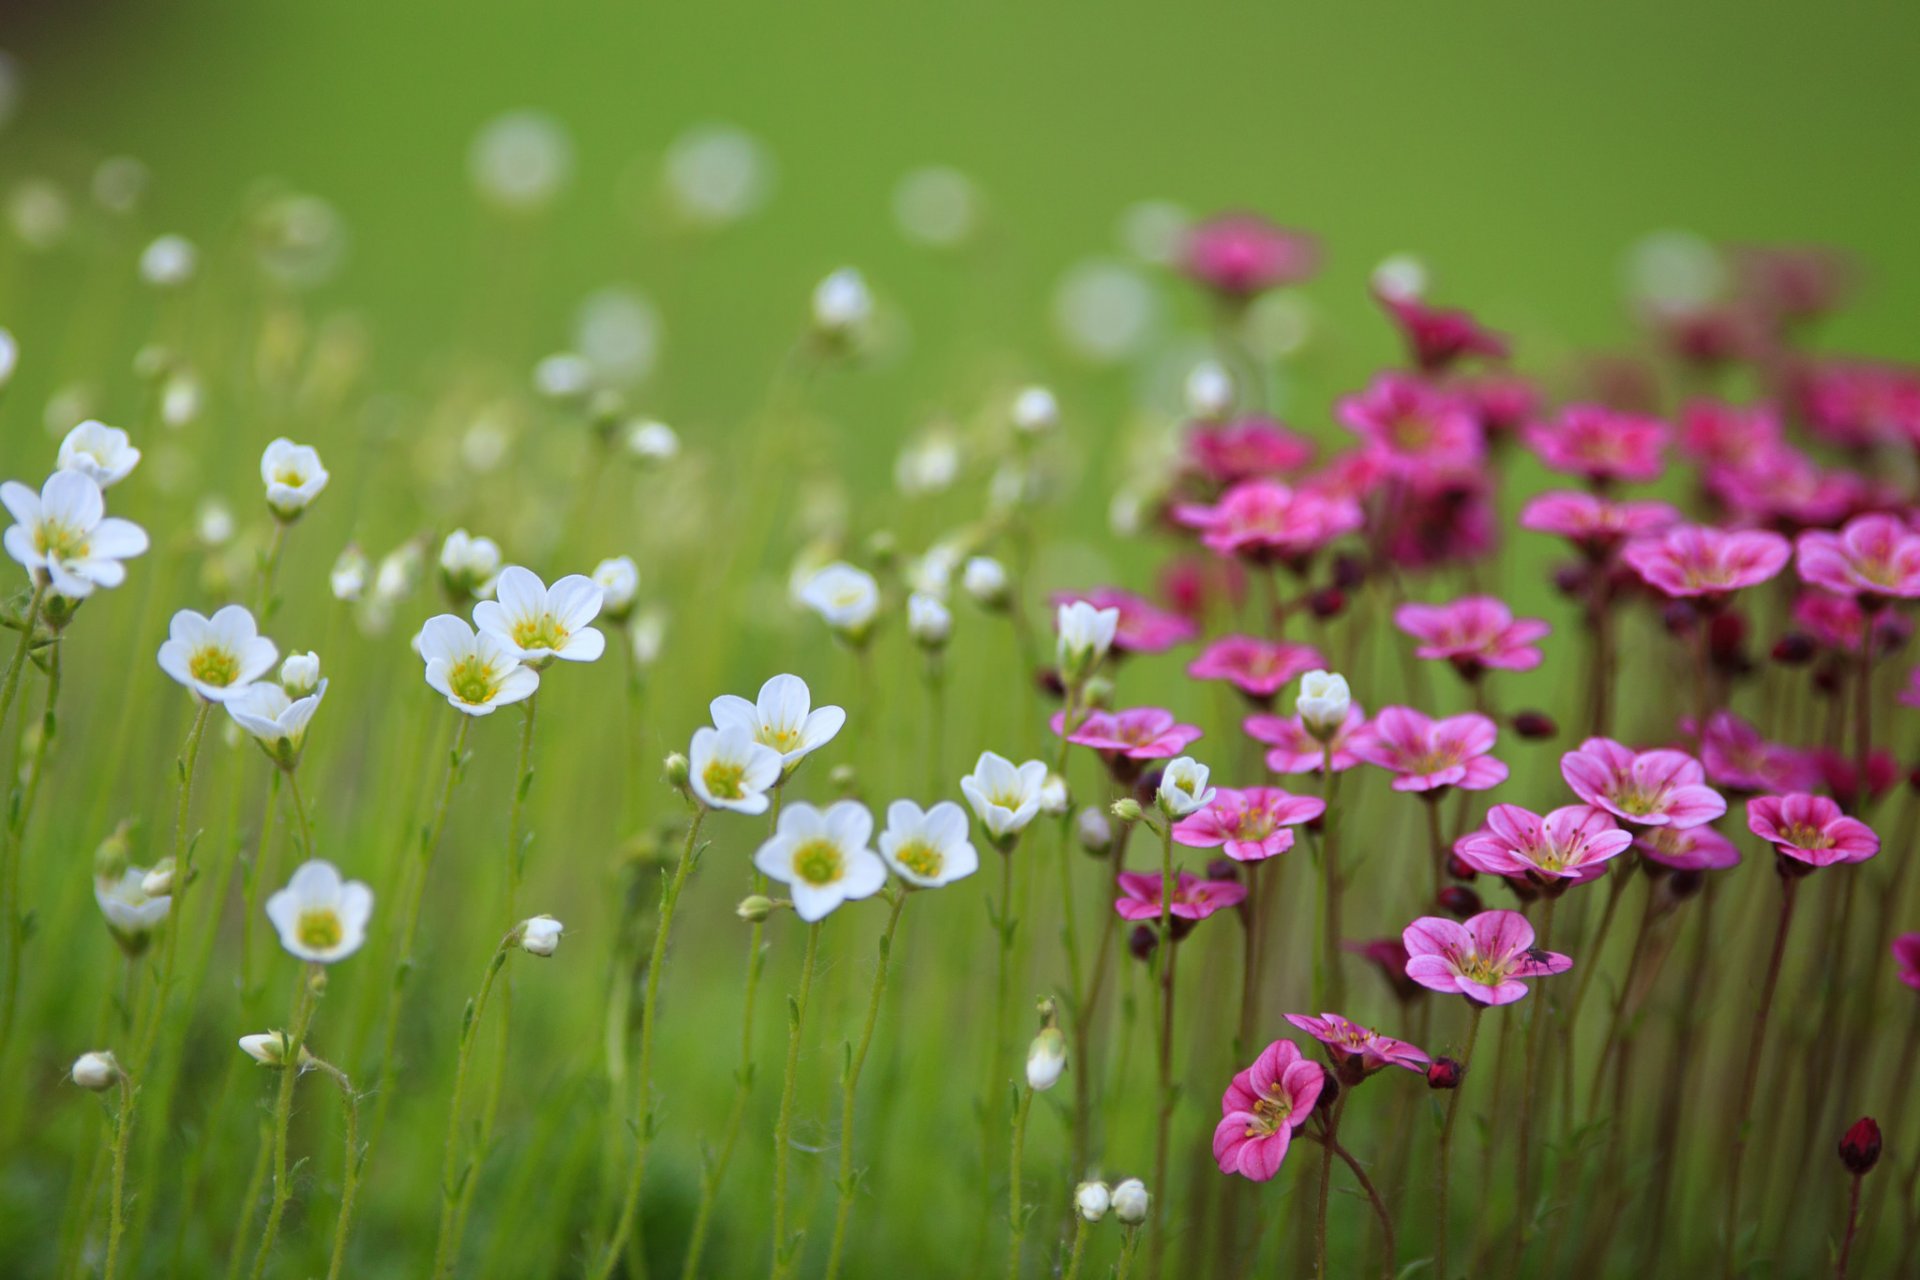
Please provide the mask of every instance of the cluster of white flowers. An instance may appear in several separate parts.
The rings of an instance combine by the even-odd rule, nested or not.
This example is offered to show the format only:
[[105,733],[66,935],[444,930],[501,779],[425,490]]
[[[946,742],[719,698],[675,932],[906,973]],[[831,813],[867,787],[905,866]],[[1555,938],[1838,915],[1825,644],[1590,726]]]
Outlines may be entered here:
[[593,662],[604,653],[605,637],[590,625],[601,614],[604,589],[584,575],[569,575],[548,586],[535,573],[517,565],[499,572],[493,599],[480,600],[473,608],[474,626],[452,613],[431,617],[417,634],[416,647],[425,664],[425,680],[457,710],[472,716],[486,716],[500,707],[526,700],[538,691],[541,671],[554,661]]
[[56,470],[37,491],[16,481],[0,485],[0,500],[15,521],[3,536],[7,554],[26,569],[36,586],[68,601],[83,601],[97,589],[117,587],[126,579],[124,561],[145,553],[150,546],[146,531],[130,521],[105,515],[104,491],[131,474],[141,456],[124,431],[88,419],[71,428],[60,445]]

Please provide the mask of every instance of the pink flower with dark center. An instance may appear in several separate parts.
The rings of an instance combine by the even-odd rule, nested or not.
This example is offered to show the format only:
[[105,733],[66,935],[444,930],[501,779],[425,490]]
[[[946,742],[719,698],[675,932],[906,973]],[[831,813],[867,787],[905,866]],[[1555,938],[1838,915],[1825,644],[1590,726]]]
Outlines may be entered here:
[[1818,782],[1818,768],[1810,756],[1796,748],[1767,741],[1754,726],[1728,710],[1713,712],[1701,742],[1700,758],[1707,781],[1717,787],[1739,792],[1795,791],[1808,789]]
[[1417,298],[1376,292],[1376,297],[1405,339],[1411,357],[1424,373],[1442,372],[1464,357],[1475,356],[1502,359],[1508,354],[1508,344],[1502,336],[1484,328],[1466,310],[1429,307]]
[[1475,870],[1510,878],[1525,878],[1542,885],[1559,879],[1585,884],[1605,873],[1605,863],[1625,850],[1632,842],[1631,834],[1619,828],[1605,811],[1586,805],[1563,806],[1541,816],[1514,805],[1502,804],[1491,807],[1482,829],[1462,837],[1454,846],[1454,853]]
[[1298,470],[1312,461],[1316,449],[1313,442],[1290,431],[1273,419],[1251,416],[1220,426],[1200,426],[1189,430],[1186,443],[1191,464],[1197,471],[1219,485],[1229,485],[1248,479],[1274,477]]
[[1733,842],[1711,826],[1705,825],[1682,829],[1669,825],[1644,828],[1636,834],[1633,847],[1645,858],[1673,870],[1696,871],[1727,869],[1739,864],[1741,857]]
[[1307,234],[1283,229],[1255,214],[1226,214],[1203,221],[1188,231],[1182,254],[1182,266],[1189,277],[1226,296],[1243,299],[1270,289],[1304,280],[1316,272],[1320,257],[1317,241]]
[[[1178,872],[1170,913],[1176,919],[1201,921],[1219,910],[1236,906],[1246,898],[1247,887],[1239,882],[1224,880],[1203,880],[1190,872]],[[1162,875],[1158,872],[1122,872],[1115,879],[1123,895],[1114,905],[1122,918],[1132,921],[1158,921],[1162,914]]]
[[1425,1052],[1412,1044],[1382,1035],[1339,1014],[1330,1012],[1317,1015],[1285,1014],[1291,1024],[1312,1036],[1327,1048],[1341,1077],[1351,1084],[1388,1066],[1398,1066],[1423,1075],[1431,1060]]
[[1215,506],[1183,502],[1172,509],[1176,522],[1200,531],[1202,543],[1219,554],[1244,556],[1263,562],[1302,562],[1331,541],[1362,526],[1363,512],[1354,500],[1309,489],[1295,489],[1275,480],[1246,480],[1229,488]]
[[1752,453],[1779,445],[1783,438],[1778,416],[1771,406],[1736,406],[1716,401],[1695,401],[1685,406],[1680,417],[1679,446],[1684,454],[1702,464],[1737,464]]
[[1250,737],[1271,747],[1265,758],[1267,770],[1277,774],[1318,773],[1327,762],[1325,758],[1328,745],[1332,751],[1331,764],[1333,772],[1343,772],[1363,762],[1351,747],[1354,739],[1367,725],[1363,708],[1353,702],[1344,721],[1325,746],[1308,732],[1298,716],[1254,715],[1243,721],[1243,728]]
[[[1134,760],[1172,758],[1182,753],[1187,746],[1202,736],[1200,728],[1179,723],[1171,712],[1158,708],[1137,708],[1118,712],[1094,711],[1081,720],[1067,737],[1069,742]],[[1055,712],[1051,720],[1052,731],[1057,735],[1065,729],[1065,712]]]
[[1535,931],[1518,911],[1497,910],[1480,913],[1461,923],[1442,917],[1421,917],[1403,931],[1403,941],[1409,953],[1407,976],[1431,990],[1460,994],[1486,1005],[1502,1005],[1516,1002],[1528,993],[1523,979],[1563,973],[1573,966],[1570,957],[1535,948]]
[[1625,540],[1661,534],[1682,522],[1682,514],[1669,504],[1653,501],[1614,501],[1592,494],[1573,491],[1552,491],[1530,500],[1522,510],[1519,520],[1520,527],[1565,538],[1592,558],[1601,559]]
[[1486,449],[1479,415],[1470,403],[1412,376],[1383,373],[1363,392],[1341,399],[1336,413],[1342,423],[1361,437],[1369,453],[1394,474],[1470,472],[1479,467]]
[[1810,458],[1785,443],[1759,447],[1727,463],[1708,465],[1704,474],[1705,490],[1724,507],[1732,522],[1797,527],[1825,526],[1841,520],[1858,507],[1867,488],[1862,480],[1850,472],[1824,469]]
[[[1826,591],[1810,590],[1798,593],[1793,606],[1794,624],[1823,646],[1846,653],[1858,654],[1866,631],[1866,614],[1853,595],[1836,595]],[[1876,653],[1888,652],[1904,643],[1912,631],[1912,622],[1901,613],[1888,609],[1878,609],[1873,616]]]
[[1683,525],[1658,536],[1628,542],[1622,553],[1623,560],[1650,586],[1672,598],[1718,597],[1769,580],[1784,568],[1791,553],[1790,543],[1778,534],[1755,530],[1726,531],[1708,526]]
[[1681,751],[1665,749],[1636,752],[1613,739],[1594,737],[1583,742],[1578,750],[1562,755],[1562,777],[1581,799],[1637,826],[1695,827],[1714,820],[1726,813],[1725,799],[1704,783],[1704,770],[1697,759]]
[[1920,932],[1901,934],[1894,939],[1891,950],[1897,965],[1899,981],[1913,989],[1920,990]]
[[1469,563],[1493,551],[1500,530],[1488,472],[1464,473],[1401,476],[1377,515],[1377,541],[1396,564],[1409,569],[1429,569],[1453,563]]
[[1360,760],[1394,772],[1393,790],[1425,792],[1453,785],[1465,790],[1486,790],[1505,780],[1509,773],[1505,764],[1487,754],[1496,743],[1498,731],[1494,720],[1473,712],[1436,721],[1412,708],[1393,706],[1383,709],[1373,722],[1355,735],[1350,748]]
[[1191,640],[1198,634],[1198,628],[1187,618],[1159,607],[1144,597],[1115,588],[1102,587],[1083,592],[1056,593],[1051,600],[1057,606],[1083,600],[1097,609],[1115,609],[1120,613],[1112,648],[1122,653],[1158,653]]
[[1396,936],[1362,941],[1347,940],[1342,942],[1342,950],[1362,957],[1375,966],[1388,983],[1397,999],[1407,1002],[1426,994],[1426,988],[1408,977],[1405,969],[1409,955],[1402,939]]
[[1658,479],[1664,467],[1663,452],[1669,431],[1665,423],[1593,405],[1571,405],[1563,409],[1555,422],[1531,424],[1523,433],[1528,446],[1549,469],[1583,477],[1590,482],[1650,482]]
[[1862,599],[1869,609],[1888,599],[1920,599],[1920,536],[1898,519],[1884,514],[1869,514],[1851,520],[1837,533],[1820,530],[1803,531],[1796,540],[1796,566],[1802,581],[1825,590]]
[[1229,635],[1214,641],[1187,668],[1187,675],[1198,680],[1226,680],[1251,698],[1266,701],[1299,676],[1310,670],[1326,669],[1329,665],[1319,651],[1312,646],[1243,635]]
[[1467,399],[1477,411],[1486,434],[1490,439],[1515,435],[1535,413],[1540,397],[1533,384],[1522,378],[1501,374],[1493,374],[1455,383],[1452,388]]
[[1550,624],[1538,619],[1515,619],[1507,605],[1491,596],[1469,596],[1444,605],[1404,604],[1395,611],[1394,620],[1400,630],[1422,642],[1416,650],[1418,658],[1450,660],[1465,676],[1473,677],[1483,668],[1521,671],[1536,668],[1543,659],[1535,643],[1551,632]]
[[1278,788],[1254,787],[1242,789],[1219,788],[1211,804],[1177,823],[1172,830],[1174,840],[1184,846],[1198,848],[1223,847],[1227,856],[1237,861],[1252,862],[1282,854],[1295,844],[1294,826],[1320,818],[1325,810],[1325,803],[1317,797],[1296,796]]
[[1872,857],[1879,849],[1879,838],[1865,823],[1845,815],[1836,802],[1828,797],[1794,792],[1784,796],[1758,796],[1747,803],[1748,828],[1757,836],[1773,845],[1779,854],[1816,868],[1841,863],[1860,862]]
[[1222,1173],[1238,1174],[1258,1183],[1269,1180],[1276,1174],[1289,1148],[1292,1132],[1305,1124],[1313,1111],[1325,1082],[1325,1071],[1318,1064],[1304,1059],[1292,1041],[1276,1041],[1266,1048],[1252,1066],[1236,1074],[1222,1098],[1222,1117],[1213,1136],[1213,1152]]

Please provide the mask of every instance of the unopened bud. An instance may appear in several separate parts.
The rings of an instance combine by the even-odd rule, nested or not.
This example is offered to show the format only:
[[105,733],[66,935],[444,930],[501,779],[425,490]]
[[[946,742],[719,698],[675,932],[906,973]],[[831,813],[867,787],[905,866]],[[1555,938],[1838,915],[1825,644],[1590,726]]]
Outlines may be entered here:
[[1772,647],[1771,656],[1776,663],[1789,666],[1801,666],[1812,660],[1816,652],[1816,644],[1811,637],[1801,632],[1788,632],[1780,637]]
[[520,927],[520,947],[530,954],[541,957],[549,957],[554,954],[564,931],[562,923],[550,915],[543,914],[526,920]]
[[1081,1183],[1076,1189],[1074,1201],[1076,1211],[1086,1222],[1099,1222],[1111,1208],[1111,1194],[1105,1182],[1090,1181]]
[[1132,797],[1125,797],[1113,803],[1110,810],[1114,818],[1125,823],[1134,823],[1139,821],[1145,816],[1141,803]]
[[774,908],[773,900],[764,895],[756,894],[743,898],[736,908],[736,915],[742,920],[749,923],[759,923],[768,919]]
[[684,754],[676,752],[666,757],[663,768],[664,777],[668,784],[677,789],[684,789],[689,785],[690,767],[688,759]]
[[1872,1117],[1862,1117],[1845,1132],[1838,1147],[1841,1160],[1848,1170],[1858,1177],[1872,1170],[1880,1157],[1882,1146],[1882,1135],[1877,1123]]
[[1549,739],[1557,735],[1557,724],[1547,713],[1536,711],[1523,711],[1514,715],[1511,723],[1516,734],[1523,739],[1530,740]]
[[1463,1079],[1465,1072],[1464,1065],[1449,1057],[1442,1056],[1434,1060],[1427,1069],[1426,1076],[1430,1088],[1437,1090],[1449,1090],[1457,1088]]
[[1104,855],[1111,847],[1113,836],[1112,825],[1106,812],[1090,806],[1081,810],[1076,821],[1076,833],[1082,848],[1091,854]]
[[1026,1076],[1029,1087],[1037,1091],[1045,1091],[1057,1083],[1067,1066],[1067,1043],[1064,1033],[1056,1026],[1049,1025],[1044,1027],[1031,1043],[1026,1062]]
[[121,1077],[121,1068],[111,1051],[91,1051],[81,1055],[74,1063],[71,1069],[71,1078],[76,1085],[91,1091],[100,1092],[112,1087]]
[[1437,903],[1441,910],[1457,918],[1466,919],[1481,912],[1483,904],[1479,894],[1473,888],[1463,885],[1449,885],[1442,887],[1437,896]]
[[1128,952],[1136,959],[1144,962],[1152,956],[1158,944],[1158,936],[1156,930],[1144,923],[1135,925],[1128,935]]
[[1138,1225],[1147,1219],[1151,1204],[1151,1196],[1143,1182],[1137,1178],[1129,1178],[1112,1188],[1111,1199],[1113,1211],[1120,1222],[1129,1225]]

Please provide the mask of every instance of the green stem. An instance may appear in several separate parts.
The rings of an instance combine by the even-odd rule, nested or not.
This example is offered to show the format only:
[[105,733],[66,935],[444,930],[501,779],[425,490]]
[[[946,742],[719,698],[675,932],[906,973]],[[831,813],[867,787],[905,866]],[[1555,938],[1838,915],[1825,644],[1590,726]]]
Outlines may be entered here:
[[788,1238],[788,1204],[792,1114],[797,1083],[799,1054],[806,1011],[815,969],[820,922],[809,925],[799,989],[789,1002],[789,1039],[785,1061],[782,1092],[774,1140],[774,1159],[773,1256],[770,1275],[776,1280],[790,1273],[792,1256],[797,1250],[798,1240]]
[[890,958],[902,911],[910,892],[903,884],[895,896],[886,926],[880,940],[878,961],[859,1043],[849,1057],[843,1081],[838,1187],[834,1228],[825,1276],[827,1280],[836,1280],[842,1260],[846,1232],[854,1202],[855,1182],[853,1163],[856,1087],[873,1039],[887,981]]
[[458,1137],[465,1093],[477,1034],[494,983],[520,933],[517,924],[500,941],[489,961],[477,994],[465,1013],[459,1044],[446,1133],[444,1140],[441,1182],[441,1215],[433,1271],[435,1277],[450,1275],[458,1249],[458,1234],[455,1229],[456,1212],[464,1193],[464,1185],[476,1175],[473,1164],[456,1174],[459,1145]]
[[57,642],[49,647],[47,690],[40,733],[35,741],[19,803],[11,816],[4,840],[4,887],[0,889],[0,913],[4,914],[6,969],[4,995],[0,997],[0,1059],[4,1057],[12,1036],[17,1005],[24,932],[21,904],[20,878],[25,832],[39,794],[49,752],[57,730],[56,708],[62,683],[61,647]]
[[315,856],[315,849],[310,811],[305,801],[301,787],[297,768],[289,768],[285,770],[287,777],[290,801],[296,817],[296,825],[301,841],[303,860],[312,860]]
[[332,1077],[341,1091],[345,1117],[345,1147],[340,1208],[337,1218],[327,1280],[338,1280],[342,1274],[350,1235],[351,1221],[361,1169],[361,1154],[359,1146],[359,1099],[347,1075],[332,1064],[313,1058],[312,1065]]
[[1009,1221],[1010,1233],[1008,1280],[1016,1280],[1020,1273],[1027,1217],[1023,1200],[1022,1170],[1027,1122],[1036,1091],[1029,1085],[1022,1093],[1020,1102],[1014,1113],[1010,1151]]
[[[1516,1258],[1524,1250],[1527,1238],[1527,1227],[1531,1220],[1532,1178],[1532,1141],[1533,1097],[1539,1086],[1539,1060],[1548,1014],[1547,996],[1536,993],[1533,1015],[1526,1042],[1523,1081],[1519,1106],[1517,1161],[1517,1210],[1521,1216],[1520,1229],[1515,1232]],[[1545,903],[1539,935],[1539,945],[1544,948],[1552,940],[1552,925],[1557,898],[1548,896]]]
[[256,612],[263,625],[274,612],[274,586],[284,549],[287,526],[286,522],[276,517],[268,546],[261,555]]
[[295,997],[291,1031],[287,1034],[273,1121],[272,1192],[268,1215],[251,1271],[254,1280],[264,1275],[291,1192],[287,1166],[287,1151],[294,1086],[301,1071],[301,1051],[314,1009],[314,980],[317,976],[317,966],[302,967]]
[[1085,1216],[1075,1212],[1076,1225],[1068,1263],[1063,1280],[1078,1280],[1083,1260],[1089,1224]]
[[1173,1066],[1176,944],[1172,932],[1172,906],[1176,882],[1173,867],[1172,825],[1170,820],[1161,823],[1162,849],[1161,933],[1156,955],[1160,970],[1160,1025],[1157,1058],[1159,1096],[1157,1100],[1152,1234],[1149,1245],[1149,1275],[1157,1280],[1161,1276],[1166,1234],[1167,1168],[1174,1101]]
[[201,700],[178,765],[180,780],[173,847],[176,866],[169,924],[162,942],[159,983],[150,1006],[146,1026],[140,1038],[134,1069],[144,1073],[150,1062],[169,998],[182,920],[183,901],[186,889],[192,882],[192,846],[188,837],[192,793],[202,741],[213,703]]
[[1322,1009],[1335,1010],[1344,1008],[1344,987],[1341,970],[1341,894],[1343,886],[1339,871],[1335,799],[1337,776],[1332,767],[1332,746],[1324,744],[1322,762],[1322,797],[1324,806],[1321,845],[1323,888],[1322,942],[1323,988]]
[[4,727],[17,693],[23,670],[48,589],[46,584],[37,582],[22,626],[21,635],[7,670],[4,683],[0,688],[0,728]]
[[1481,1024],[1484,1006],[1473,1002],[1468,1038],[1460,1059],[1461,1080],[1449,1097],[1438,1149],[1438,1180],[1436,1188],[1436,1224],[1433,1274],[1436,1280],[1449,1280],[1448,1264],[1449,1191],[1452,1144],[1461,1091]]
[[1782,880],[1782,899],[1780,915],[1746,1053],[1743,1080],[1735,1113],[1735,1125],[1725,1210],[1723,1275],[1732,1280],[1737,1264],[1740,1193],[1753,1097],[1757,1085],[1770,1012],[1781,971],[1786,943],[1794,911],[1798,878],[1790,875]]
[[1327,1224],[1335,1141],[1340,1117],[1346,1099],[1344,1093],[1334,1104],[1327,1116],[1322,1145],[1322,1157],[1317,1196],[1314,1239],[1315,1257],[1315,1276],[1323,1280],[1328,1277],[1327,1240]]
[[105,1280],[113,1280],[117,1274],[120,1249],[124,1233],[125,1175],[130,1139],[135,1117],[135,1090],[129,1077],[123,1069],[119,1074],[121,1101],[115,1120],[115,1133],[113,1149],[107,1250],[102,1275]]

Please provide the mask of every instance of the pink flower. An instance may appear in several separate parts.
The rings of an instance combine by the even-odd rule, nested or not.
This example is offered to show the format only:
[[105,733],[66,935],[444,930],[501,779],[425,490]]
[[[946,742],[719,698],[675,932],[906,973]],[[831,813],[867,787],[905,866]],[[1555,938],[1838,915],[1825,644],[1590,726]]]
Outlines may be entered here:
[[1275,1041],[1265,1049],[1251,1067],[1236,1074],[1222,1098],[1222,1117],[1213,1136],[1213,1151],[1220,1170],[1259,1182],[1270,1180],[1276,1174],[1289,1148],[1292,1132],[1304,1124],[1312,1114],[1325,1081],[1324,1069],[1303,1057],[1291,1041]]
[[1645,827],[1670,825],[1681,828],[1700,826],[1725,814],[1726,800],[1704,783],[1704,770],[1697,760],[1683,752],[1665,749],[1637,752],[1610,738],[1588,738],[1578,750],[1564,754],[1560,765],[1563,778],[1581,799],[1631,823]]
[[1424,569],[1475,560],[1494,549],[1499,529],[1489,474],[1441,473],[1400,476],[1377,515],[1377,540],[1394,562],[1408,569]]
[[1774,845],[1778,853],[1813,867],[1867,860],[1879,850],[1879,839],[1865,823],[1843,814],[1838,804],[1828,797],[1794,792],[1783,796],[1759,796],[1747,802],[1748,828],[1756,835]]
[[1528,445],[1549,469],[1580,476],[1592,482],[1650,482],[1658,479],[1664,467],[1662,455],[1669,429],[1662,421],[1621,413],[1595,405],[1572,405],[1564,408],[1556,422],[1532,424],[1523,434]]
[[[1174,758],[1203,734],[1198,727],[1178,723],[1171,712],[1158,708],[1138,708],[1117,712],[1095,711],[1086,716],[1066,738],[1069,742],[1134,760]],[[1054,713],[1051,722],[1053,732],[1058,735],[1064,730],[1065,712]]]
[[1894,938],[1891,948],[1898,968],[1898,977],[1901,982],[1913,989],[1920,990],[1920,933],[1905,933]]
[[1837,523],[1858,506],[1866,485],[1850,472],[1825,470],[1808,457],[1785,443],[1760,446],[1727,463],[1711,465],[1705,470],[1705,489],[1725,507],[1730,518],[1739,523],[1815,526]]
[[1279,422],[1263,417],[1248,417],[1224,425],[1196,427],[1189,431],[1186,443],[1191,462],[1199,472],[1219,485],[1229,485],[1248,479],[1270,477],[1292,472],[1310,463],[1316,450],[1312,442],[1287,430]]
[[1783,443],[1779,418],[1771,406],[1735,406],[1716,401],[1695,401],[1682,410],[1679,430],[1681,451],[1699,463],[1735,464],[1753,452]]
[[1425,792],[1452,785],[1465,790],[1486,790],[1505,780],[1509,772],[1503,763],[1487,754],[1497,740],[1497,725],[1485,715],[1469,713],[1436,721],[1413,709],[1395,706],[1383,709],[1371,724],[1356,734],[1350,749],[1363,761],[1394,772],[1393,790]]
[[1182,255],[1182,266],[1189,277],[1231,298],[1245,298],[1276,287],[1296,283],[1310,277],[1320,265],[1318,243],[1309,235],[1280,228],[1255,214],[1228,214],[1209,219],[1189,229]]
[[[1811,590],[1798,593],[1793,606],[1793,623],[1819,643],[1831,649],[1858,654],[1866,631],[1866,615],[1853,595],[1836,595],[1826,591]],[[1889,651],[1905,641],[1911,632],[1912,624],[1905,616],[1892,610],[1877,609],[1873,617],[1876,652]]]
[[[1279,774],[1311,773],[1320,771],[1326,762],[1324,745],[1309,733],[1298,716],[1254,715],[1242,722],[1248,736],[1271,747],[1265,758],[1267,770]],[[1333,772],[1344,772],[1363,761],[1352,749],[1353,738],[1367,725],[1364,710],[1355,702],[1328,745],[1332,748],[1331,764]]]
[[1533,643],[1550,633],[1550,624],[1538,619],[1515,619],[1510,609],[1500,600],[1486,596],[1471,596],[1443,605],[1405,604],[1396,609],[1394,619],[1399,629],[1422,642],[1415,652],[1422,659],[1448,659],[1469,679],[1485,668],[1520,671],[1536,668],[1543,658]]
[[1791,554],[1791,546],[1781,535],[1755,530],[1726,531],[1708,526],[1681,525],[1660,536],[1631,541],[1622,552],[1623,560],[1650,586],[1670,597],[1715,597],[1769,580],[1780,572]]
[[1909,707],[1920,708],[1920,666],[1915,666],[1910,673],[1907,687],[1897,695],[1897,699],[1901,704]]
[[1920,596],[1920,535],[1892,516],[1871,513],[1849,521],[1838,533],[1812,529],[1800,534],[1796,542],[1797,571],[1804,582],[1834,593],[1862,598],[1869,608],[1889,598],[1913,599]]
[[1605,873],[1605,863],[1626,849],[1633,842],[1631,834],[1617,827],[1607,812],[1585,805],[1563,806],[1541,816],[1512,804],[1493,805],[1481,830],[1465,835],[1455,845],[1455,854],[1476,870],[1499,876],[1530,879],[1541,884],[1556,880],[1586,883]]
[[1408,978],[1406,971],[1409,954],[1401,938],[1397,936],[1363,941],[1344,940],[1341,947],[1348,952],[1363,957],[1377,968],[1388,983],[1396,998],[1403,1002],[1410,1001],[1425,994],[1426,988]]
[[1665,503],[1652,501],[1615,502],[1592,494],[1573,491],[1553,491],[1530,500],[1520,513],[1520,527],[1565,538],[1595,559],[1603,557],[1624,540],[1661,534],[1683,521],[1680,511]]
[[1849,448],[1893,441],[1910,442],[1920,438],[1920,371],[1900,366],[1835,360],[1814,365],[1800,372],[1798,395],[1803,413],[1815,433],[1828,442]]
[[1214,506],[1183,502],[1172,509],[1175,521],[1201,532],[1201,542],[1219,554],[1244,556],[1263,562],[1298,562],[1304,560],[1335,539],[1360,527],[1364,517],[1356,501],[1310,489],[1295,489],[1275,480],[1259,479],[1240,482],[1228,489]]
[[1476,355],[1502,360],[1508,353],[1508,345],[1502,336],[1484,328],[1465,310],[1429,307],[1417,298],[1376,292],[1376,297],[1400,331],[1407,344],[1410,355],[1423,372],[1434,373],[1443,371],[1464,357]]
[[1700,758],[1707,780],[1715,786],[1735,791],[1748,792],[1805,790],[1818,782],[1818,769],[1811,757],[1796,748],[1767,741],[1755,727],[1730,711],[1721,710],[1712,714],[1701,742]]
[[1299,1014],[1285,1014],[1290,1023],[1311,1035],[1328,1049],[1342,1078],[1351,1083],[1391,1065],[1423,1074],[1431,1060],[1426,1053],[1414,1045],[1380,1034],[1337,1013],[1323,1013],[1318,1016]]
[[1669,825],[1642,829],[1635,835],[1634,848],[1651,861],[1674,870],[1697,871],[1726,869],[1738,865],[1741,857],[1735,845],[1713,827],[1705,825],[1682,829]]
[[1467,398],[1477,410],[1486,435],[1491,438],[1506,437],[1518,432],[1534,413],[1539,402],[1539,395],[1533,385],[1525,379],[1509,375],[1497,374],[1454,383],[1452,388]]
[[[1177,919],[1193,921],[1203,920],[1218,910],[1238,905],[1247,895],[1247,887],[1235,881],[1204,881],[1192,873],[1183,871],[1178,873],[1170,914]],[[1133,921],[1158,920],[1162,914],[1162,875],[1158,872],[1122,872],[1115,879],[1124,896],[1116,901],[1116,911],[1122,918]]]
[[1302,673],[1317,669],[1326,669],[1329,665],[1319,651],[1312,646],[1243,635],[1229,635],[1214,641],[1187,667],[1187,675],[1198,680],[1220,679],[1228,681],[1250,698],[1267,701]]
[[1361,437],[1370,453],[1392,473],[1404,475],[1439,472],[1469,472],[1479,467],[1485,452],[1484,435],[1478,414],[1470,403],[1414,377],[1392,373],[1380,375],[1365,391],[1340,400],[1337,411],[1340,421]]
[[[1828,791],[1844,808],[1854,808],[1858,799],[1859,778],[1856,758],[1851,753],[1817,747],[1809,754]],[[1890,752],[1883,748],[1873,748],[1868,757],[1866,782],[1869,798],[1877,799],[1893,786],[1902,770]]]
[[1119,616],[1113,648],[1122,653],[1158,653],[1191,640],[1199,633],[1197,627],[1187,618],[1163,609],[1141,596],[1115,588],[1102,587],[1083,592],[1056,593],[1052,600],[1055,606],[1083,600],[1097,609],[1117,609]]
[[1241,789],[1219,788],[1211,804],[1174,825],[1173,838],[1183,846],[1198,848],[1222,847],[1229,858],[1243,862],[1259,861],[1288,851],[1296,840],[1290,827],[1319,818],[1325,811],[1325,803],[1317,797],[1296,796],[1278,788],[1256,787]]
[[1528,994],[1523,979],[1562,973],[1571,968],[1571,958],[1534,947],[1535,931],[1521,913],[1504,910],[1482,912],[1461,923],[1442,917],[1420,917],[1404,929],[1403,940],[1409,953],[1408,976],[1425,987],[1440,992],[1457,992],[1488,1006],[1513,1003]]

